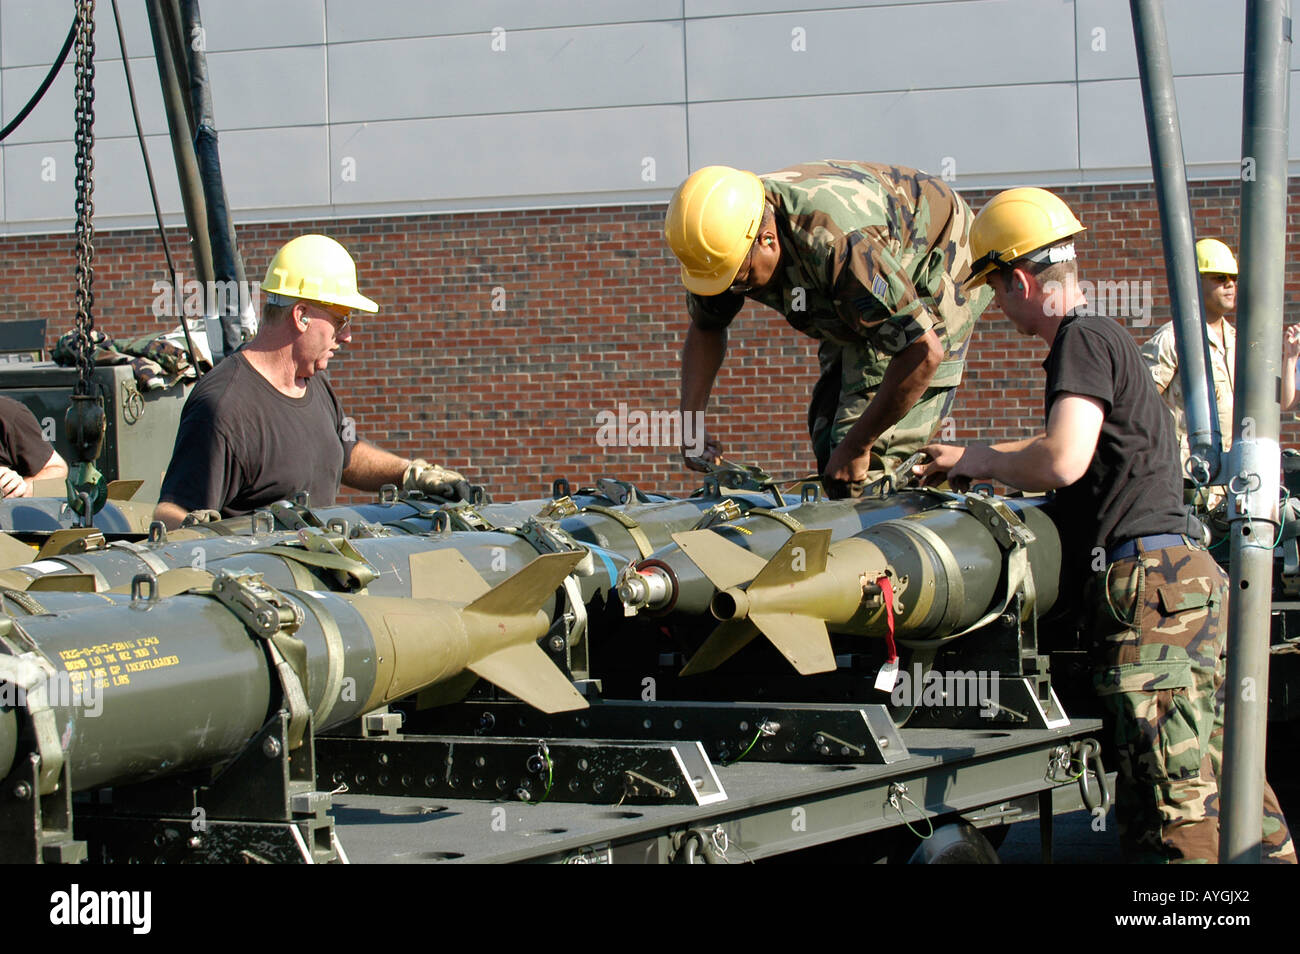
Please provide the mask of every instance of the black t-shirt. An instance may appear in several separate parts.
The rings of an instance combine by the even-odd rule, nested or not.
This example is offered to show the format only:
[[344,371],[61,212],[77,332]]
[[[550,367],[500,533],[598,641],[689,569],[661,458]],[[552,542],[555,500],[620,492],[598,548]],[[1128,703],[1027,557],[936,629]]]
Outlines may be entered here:
[[0,397],[0,464],[13,470],[25,479],[33,476],[46,466],[53,455],[54,449],[43,437],[41,428],[34,415],[23,403],[7,397]]
[[1081,564],[1091,560],[1093,547],[1112,548],[1130,539],[1155,534],[1187,532],[1187,516],[1182,501],[1182,483],[1178,468],[1179,457],[1170,414],[1157,393],[1148,369],[1130,335],[1110,317],[1070,313],[1061,324],[1044,365],[1047,375],[1045,416],[1049,416],[1055,399],[1066,392],[1100,400],[1105,412],[1097,446],[1087,471],[1074,483],[1056,491],[1056,510],[1066,552]]
[[338,398],[321,372],[309,377],[303,398],[286,397],[249,364],[244,356],[237,352],[204,376],[191,393],[182,412],[173,455],[161,487],[160,500],[172,502],[187,510],[214,509],[226,516],[239,516],[307,490],[312,506],[332,506],[356,439],[351,422],[345,420]]

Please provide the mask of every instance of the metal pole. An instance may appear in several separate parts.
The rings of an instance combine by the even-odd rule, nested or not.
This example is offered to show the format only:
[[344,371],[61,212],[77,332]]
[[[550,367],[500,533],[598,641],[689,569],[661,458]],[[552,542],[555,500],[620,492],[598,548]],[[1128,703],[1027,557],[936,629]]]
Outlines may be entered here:
[[1196,267],[1195,248],[1181,136],[1162,0],[1130,0],[1144,107],[1161,228],[1191,455],[1188,465],[1189,473],[1199,486],[1213,482],[1219,475],[1222,443],[1214,391],[1209,381],[1210,355],[1204,325],[1200,280]]
[[1234,440],[1229,456],[1232,588],[1228,634],[1224,754],[1219,782],[1221,805],[1220,861],[1224,863],[1258,863],[1261,854],[1273,544],[1278,524],[1280,406],[1279,402],[1285,262],[1288,159],[1288,73],[1290,57],[1289,0],[1249,0],[1245,44],[1241,196],[1242,220]]
[[204,46],[199,40],[203,35],[198,0],[182,0],[179,16],[184,35],[192,39],[185,49],[190,95],[193,143],[205,197],[215,280],[237,288],[233,303],[227,298],[218,317],[222,328],[225,353],[233,353],[242,343],[241,316],[246,307],[251,310],[243,263],[238,251],[237,242],[222,176]]
[[[130,105],[139,142],[147,181],[158,227],[159,237],[168,269],[168,281],[175,281],[176,273],[161,214],[152,168],[140,118],[130,64],[117,0],[111,0],[112,7],[122,58]],[[196,377],[203,375],[188,322],[182,320],[181,325],[191,366],[194,370]]]
[[[206,208],[186,113],[186,99],[183,95],[168,22],[158,0],[146,0],[163,98],[197,278],[208,289],[213,279],[212,254],[209,237]],[[176,294],[179,301],[179,289]]]

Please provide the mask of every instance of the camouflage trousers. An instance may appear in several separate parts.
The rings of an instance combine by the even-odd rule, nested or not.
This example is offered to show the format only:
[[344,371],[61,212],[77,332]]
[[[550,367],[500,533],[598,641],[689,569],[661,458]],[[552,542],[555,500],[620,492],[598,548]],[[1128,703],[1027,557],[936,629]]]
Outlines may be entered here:
[[[833,451],[860,418],[877,392],[873,390],[856,393],[843,392],[840,362],[838,358],[819,378],[814,388],[808,414],[808,427],[820,474],[824,472]],[[896,467],[930,441],[951,411],[956,387],[928,388],[903,418],[878,437],[871,447],[870,479]]]
[[[1116,561],[1095,582],[1095,685],[1107,708],[1107,727],[1114,746],[1108,753],[1117,770],[1116,811],[1121,845],[1127,862],[1217,862],[1219,837],[1218,775],[1222,760],[1226,628],[1229,587],[1226,575],[1207,551],[1178,545]],[[1266,860],[1292,864],[1297,860],[1285,820],[1272,789],[1265,782],[1262,842]]]

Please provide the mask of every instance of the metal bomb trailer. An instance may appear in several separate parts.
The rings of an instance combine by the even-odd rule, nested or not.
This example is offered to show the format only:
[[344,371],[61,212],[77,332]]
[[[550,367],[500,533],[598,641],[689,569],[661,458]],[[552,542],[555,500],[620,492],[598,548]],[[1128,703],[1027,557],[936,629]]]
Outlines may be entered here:
[[[974,496],[888,494],[847,516],[808,492],[798,504],[741,502],[730,473],[704,488],[710,505],[655,522],[649,497],[618,481],[578,504],[559,486],[538,520],[517,513],[497,524],[467,508],[457,524],[407,500],[416,534],[403,541],[372,514],[348,522],[272,513],[230,533],[290,535],[228,550],[207,578],[180,578],[163,562],[113,590],[93,584],[96,556],[83,550],[48,575],[93,582],[6,590],[0,638],[0,857],[14,861],[363,862],[745,862],[831,847],[855,859],[992,860],[992,846],[976,832],[1039,816],[1045,861],[1052,853],[1052,813],[1083,806],[1102,818],[1108,805],[1095,719],[1069,719],[1053,689],[1055,623],[1037,624],[1054,594],[1051,523],[1024,502]],[[180,40],[198,21],[197,3],[149,0],[150,21],[199,277],[243,277],[219,179],[202,55]],[[1247,127],[1271,130],[1258,147],[1256,182],[1285,192],[1285,121],[1277,153],[1275,60],[1286,4],[1252,2],[1247,47]],[[1132,2],[1157,171],[1182,171],[1176,121],[1158,3]],[[1175,305],[1194,443],[1206,456],[1205,481],[1220,473],[1206,389],[1193,292]],[[1242,538],[1265,539],[1270,502],[1249,477],[1268,473],[1268,448],[1243,440],[1229,472],[1242,474],[1233,567]],[[1184,293],[1192,245],[1185,189],[1158,181],[1168,257]],[[903,664],[917,694],[903,706],[883,702],[871,683],[894,625],[913,644]],[[1245,304],[1241,380],[1265,385],[1276,377],[1278,339]],[[1280,275],[1280,247],[1264,246],[1263,198],[1242,183],[1250,232],[1242,254],[1249,265]],[[1225,858],[1249,860],[1249,815],[1225,817]],[[785,603],[797,550],[813,559],[818,590]],[[1230,727],[1228,765],[1256,765],[1263,752]],[[146,566],[178,541],[126,534]],[[1224,804],[1250,805],[1250,771],[1241,771]],[[1269,409],[1258,395],[1242,401],[1266,435]],[[965,696],[962,673],[998,673]],[[1234,633],[1248,614],[1268,612],[1234,600]],[[671,589],[693,613],[653,603]],[[375,572],[387,547],[405,559]],[[687,661],[718,672],[678,676]],[[235,315],[224,316],[226,337],[237,341]],[[395,579],[408,590],[383,596]]]
[[[251,537],[254,547],[212,557],[202,578],[190,567],[143,573],[109,590],[124,561],[157,562],[204,537],[48,558],[34,589],[5,591],[4,678],[27,696],[0,713],[0,821],[8,860],[184,861],[490,860],[611,861],[751,860],[874,833],[912,830],[926,841],[921,858],[992,860],[993,849],[975,830],[1041,814],[1048,854],[1052,809],[1080,803],[1106,813],[1095,720],[1070,721],[1053,693],[1046,659],[1037,650],[1037,619],[1054,601],[1060,550],[1053,525],[1036,503],[907,490],[852,503],[808,500],[767,508],[751,493],[576,508],[567,494],[523,525],[409,535],[361,523],[346,537],[340,525]],[[716,621],[693,613],[626,618],[619,584],[638,571],[672,572],[686,599],[728,583],[707,559],[710,546],[764,568],[740,589],[719,589],[712,599],[749,600],[752,620],[781,653],[742,652],[729,672],[675,679],[679,654],[663,651],[663,637],[706,653]],[[887,628],[911,646],[909,688],[893,699],[870,684]],[[799,634],[772,628],[773,574],[788,573],[806,550],[810,561],[804,589],[784,587]],[[842,843],[844,851],[909,856],[912,838]],[[835,589],[860,606],[847,625],[827,612]],[[854,573],[892,582],[896,592],[860,583]],[[732,702],[737,684],[748,685],[754,702]]]

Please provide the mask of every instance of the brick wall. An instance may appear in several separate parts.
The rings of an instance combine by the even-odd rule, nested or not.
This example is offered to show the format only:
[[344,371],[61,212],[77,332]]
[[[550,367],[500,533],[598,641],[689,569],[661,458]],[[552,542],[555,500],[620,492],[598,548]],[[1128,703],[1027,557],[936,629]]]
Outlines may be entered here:
[[[260,277],[273,250],[298,233],[324,231],[345,244],[359,262],[362,291],[383,305],[379,317],[360,316],[352,341],[331,364],[331,377],[362,436],[406,456],[422,455],[462,470],[501,497],[542,494],[557,475],[577,484],[605,474],[630,479],[645,487],[681,493],[697,483],[678,466],[675,447],[600,447],[596,414],[606,409],[670,410],[677,405],[680,340],[687,324],[675,265],[661,238],[662,206],[308,221],[241,226],[238,234],[250,277]],[[808,473],[812,465],[805,432],[805,402],[816,373],[815,346],[774,314],[751,303],[733,325],[729,355],[717,383],[709,419],[733,459],[759,463],[774,474]],[[954,416],[958,441],[1020,437],[1041,425],[1041,341],[1020,337],[993,308],[977,326]],[[1058,191],[1089,228],[1080,247],[1083,277],[1093,281],[1150,282],[1154,300],[1149,326],[1132,328],[1141,341],[1169,317],[1154,193],[1149,185],[1070,187]],[[96,325],[121,338],[163,328],[151,309],[166,271],[155,231],[100,232],[95,241]],[[42,316],[49,318],[50,342],[70,327],[74,307],[71,235],[0,237],[0,320]],[[1227,181],[1195,183],[1191,200],[1198,234],[1222,236],[1236,246],[1239,185]],[[168,235],[179,267],[192,278],[182,230]],[[1300,293],[1300,270],[1287,270],[1288,309]],[[1286,423],[1283,443],[1300,445],[1300,427]],[[991,193],[972,190],[965,196],[977,209]],[[1293,212],[1288,219],[1292,241],[1300,224]]]

